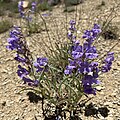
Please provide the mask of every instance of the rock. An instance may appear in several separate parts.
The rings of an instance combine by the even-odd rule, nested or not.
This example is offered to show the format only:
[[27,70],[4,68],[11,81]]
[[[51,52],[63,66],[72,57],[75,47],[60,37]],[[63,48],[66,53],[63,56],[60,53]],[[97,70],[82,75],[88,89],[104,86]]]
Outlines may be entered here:
[[109,117],[108,115],[107,120],[113,120],[115,119],[111,116]]
[[117,61],[117,65],[120,66],[120,61]]
[[100,95],[104,95],[105,93],[101,91],[100,94]]
[[100,120],[104,120],[104,118],[105,117],[101,116],[101,114],[96,115],[98,116]]
[[8,100],[7,99],[6,104],[9,108],[10,105],[11,107],[12,105],[14,102],[15,101]]
[[112,97],[116,97],[117,94],[114,92],[108,96]]
[[119,102],[118,100],[117,105],[120,106],[120,101]]
[[2,106],[5,106],[6,105],[6,101],[3,101],[2,104]]
[[113,104],[118,104],[119,101],[113,101]]
[[19,117],[17,116],[13,119],[18,120],[19,120]]
[[9,83],[9,81],[6,81],[2,83],[3,86]]
[[96,86],[96,88],[99,92],[100,91],[104,89],[106,88],[102,86]]
[[3,112],[0,116],[2,117],[6,116],[5,115]]
[[105,106],[109,106],[112,107],[114,105],[110,102],[105,102],[104,104]]

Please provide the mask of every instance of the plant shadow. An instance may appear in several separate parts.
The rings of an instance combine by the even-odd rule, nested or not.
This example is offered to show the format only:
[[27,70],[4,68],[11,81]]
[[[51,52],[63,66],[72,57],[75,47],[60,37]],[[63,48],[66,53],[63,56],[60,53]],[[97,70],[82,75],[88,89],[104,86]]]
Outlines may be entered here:
[[[87,105],[85,103],[81,104],[80,103],[78,109],[80,109],[80,110],[76,111],[77,114],[79,112],[82,114],[84,113],[84,116],[88,117],[91,116],[97,118],[99,118],[98,115],[99,114],[105,118],[106,117],[107,117],[110,110],[105,106],[101,107],[98,107],[95,103],[94,105],[91,101],[91,103]],[[42,101],[42,98],[38,95],[37,95],[33,92],[28,92],[27,95],[29,98],[28,98],[30,102],[34,103],[38,103],[38,101]],[[46,115],[44,120],[60,120],[62,119],[57,119],[57,115],[52,115],[48,117]],[[76,113],[75,115],[69,119],[72,120],[81,120],[83,119],[79,118],[79,115],[78,117]],[[84,109],[85,107],[84,111],[85,112],[81,112],[81,109],[83,109],[84,106]],[[59,115],[61,116],[61,112]]]
[[102,33],[102,37],[106,40],[114,40],[118,39],[118,35],[114,32],[110,30],[106,31]]
[[56,120],[56,116],[53,116],[49,117],[45,117],[45,119],[43,120]]
[[[87,105],[84,104],[80,105],[80,109],[81,109],[83,109],[83,107],[85,107],[84,112],[81,112],[81,111],[81,110],[78,111],[78,112],[76,110],[76,113],[78,113],[79,112],[82,114],[84,113],[84,116],[88,117],[91,116],[94,118],[98,118],[99,120],[99,116],[97,115],[100,115],[105,118],[106,116],[107,118],[108,114],[110,111],[106,106],[100,107],[98,107],[95,103],[94,105],[91,101],[91,103]],[[70,120],[84,120],[81,118],[79,118],[81,117],[77,115],[79,114],[76,114],[74,116],[69,119]],[[55,119],[58,117],[54,116],[50,116],[49,118],[47,117],[43,120],[63,120],[61,119]]]
[[84,115],[88,117],[91,116],[100,118],[98,117],[98,113],[99,114],[104,117],[104,118],[108,116],[109,110],[106,106],[102,107],[96,107],[98,106],[92,103],[91,103],[86,106],[85,107],[85,111]]
[[37,102],[42,100],[42,98],[38,95],[37,95],[33,92],[28,92],[27,95],[29,98],[28,98],[31,103],[39,103]]

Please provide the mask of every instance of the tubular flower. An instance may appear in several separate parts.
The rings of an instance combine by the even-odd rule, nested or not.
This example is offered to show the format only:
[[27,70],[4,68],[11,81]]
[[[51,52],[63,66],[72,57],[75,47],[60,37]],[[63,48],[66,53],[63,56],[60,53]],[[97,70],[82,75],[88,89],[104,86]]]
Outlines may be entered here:
[[83,88],[85,93],[88,94],[94,94],[95,96],[96,92],[96,89],[91,86],[94,84],[100,84],[100,81],[93,77],[94,76],[89,75],[85,75],[82,80]]
[[19,62],[23,64],[26,68],[25,68],[20,65],[18,65],[18,68],[17,73],[20,78],[25,82],[23,83],[28,83],[26,84],[33,86],[37,86],[39,82],[38,80],[32,80],[29,78],[28,77],[31,71],[33,72],[32,65],[33,64],[31,58],[32,60],[32,54],[31,56],[30,51],[27,47],[26,43],[23,38],[23,35],[20,28],[15,26],[14,27],[12,31],[10,31],[10,38],[7,39],[7,40],[9,44],[7,47],[9,50],[15,50],[17,52],[15,57],[14,59]]
[[24,68],[20,65],[18,65],[18,68],[17,73],[20,78],[22,78],[30,73],[29,72],[29,71]]
[[94,26],[92,30],[86,30],[84,33],[83,38],[85,38],[87,42],[89,42],[91,45],[101,31],[100,26],[96,24],[94,24]]
[[38,2],[33,2],[31,3],[32,9],[31,7],[32,12],[35,12],[36,7],[37,3]]
[[[73,41],[73,33],[76,29],[75,28],[75,23],[74,21],[70,21],[70,25],[71,25],[70,29],[71,31],[68,35],[68,37],[71,41],[72,39],[72,44],[71,51],[69,53],[71,57],[68,61],[69,63],[66,67],[65,71],[64,69],[64,74],[69,75],[73,74],[72,73],[76,75],[82,75],[82,84],[84,93],[89,94],[96,94],[96,89],[92,87],[94,83],[95,84],[99,84],[100,83],[98,79],[97,81],[99,71],[100,71],[98,67],[98,62],[94,62],[95,59],[98,58],[98,55],[96,47],[92,45],[93,41],[95,40],[97,36],[101,31],[100,26],[96,24],[94,24],[94,26],[92,30],[86,30],[83,36],[86,40],[83,44],[84,45],[80,45],[79,41],[78,41],[74,39]],[[109,55],[109,56],[105,61],[110,64],[110,61],[113,60],[111,56],[113,55]]]
[[32,79],[28,78],[28,74],[29,76],[30,72],[24,68],[20,65],[18,65],[18,68],[17,73],[20,78],[24,81],[24,84],[28,84],[30,86],[36,86],[36,88],[39,84],[39,81],[37,80],[30,80]]
[[25,17],[23,5],[23,1],[22,0],[18,2],[18,10],[20,14],[21,15],[19,16],[24,18]]
[[111,52],[109,54],[108,52],[106,59],[104,61],[104,65],[102,67],[102,72],[107,72],[111,69],[112,61],[114,61],[114,54],[115,53]]
[[14,25],[13,30],[10,31],[10,38],[7,39],[7,40],[9,44],[9,45],[6,46],[7,49],[12,50],[16,50],[17,53],[15,59],[16,60],[20,62],[24,63],[30,60],[28,60],[28,57],[26,57],[26,54],[29,53],[29,49],[28,51],[26,44],[24,40],[22,40],[23,36],[23,35],[20,28],[15,26]]
[[72,42],[74,42],[76,39],[76,35],[75,37],[74,33],[76,30],[75,26],[76,22],[74,20],[70,20],[69,24],[70,24],[69,30],[71,31],[68,31],[68,35],[67,33],[68,39]]
[[24,84],[28,84],[29,86],[33,86],[37,87],[39,85],[39,81],[37,80],[32,80],[29,78],[23,77]]
[[44,70],[44,71],[48,72],[47,71],[46,65],[47,67],[48,59],[47,58],[43,58],[39,57],[41,58],[37,58],[37,62],[34,63],[34,65],[36,68],[37,69],[36,72],[40,72]]

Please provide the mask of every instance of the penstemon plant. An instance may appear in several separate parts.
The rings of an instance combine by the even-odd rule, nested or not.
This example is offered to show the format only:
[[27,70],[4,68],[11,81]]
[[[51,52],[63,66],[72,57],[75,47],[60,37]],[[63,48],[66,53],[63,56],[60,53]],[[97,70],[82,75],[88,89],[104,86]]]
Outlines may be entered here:
[[[76,21],[72,20],[69,23],[70,26],[68,32],[67,37],[68,41],[67,44],[63,43],[59,44],[55,43],[55,49],[49,48],[47,49],[50,49],[50,55],[44,55],[48,57],[38,57],[35,61],[35,56],[33,56],[27,44],[26,37],[25,37],[21,27],[14,26],[10,33],[10,37],[7,40],[9,44],[8,43],[7,49],[16,51],[16,56],[14,59],[19,62],[17,73],[19,77],[23,80],[24,84],[26,84],[25,88],[23,87],[24,90],[33,90],[35,93],[40,95],[44,99],[51,105],[53,105],[57,108],[54,112],[56,113],[56,119],[60,119],[60,115],[62,120],[62,115],[60,112],[62,111],[63,113],[70,112],[70,116],[73,116],[74,111],[76,111],[77,107],[80,102],[82,97],[87,95],[90,94],[96,95],[97,90],[96,88],[100,83],[99,78],[99,74],[108,72],[111,68],[112,63],[114,60],[114,53],[112,52],[107,52],[102,58],[99,54],[94,44],[97,40],[98,36],[101,32],[101,28],[98,24],[94,24],[93,28],[91,30],[87,30],[85,31],[83,36],[81,37],[85,39],[85,40],[82,45],[81,43],[80,45],[80,41],[76,39]],[[23,5],[22,1],[20,2],[19,3],[19,9],[20,15],[28,21],[30,19],[26,19],[25,14],[23,10],[22,4]],[[32,10],[34,13],[36,5],[36,2],[32,2]]]

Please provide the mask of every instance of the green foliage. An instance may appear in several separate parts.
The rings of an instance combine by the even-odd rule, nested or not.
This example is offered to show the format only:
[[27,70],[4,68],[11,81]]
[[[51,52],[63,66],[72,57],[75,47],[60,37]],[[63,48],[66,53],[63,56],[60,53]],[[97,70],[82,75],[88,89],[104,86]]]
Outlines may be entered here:
[[75,10],[75,8],[71,6],[67,7],[64,9],[64,12],[74,12]]
[[38,5],[37,10],[38,8],[38,12],[39,10],[43,11],[48,10],[52,10],[52,7],[48,4],[49,3],[45,1],[45,2],[42,3]]
[[18,13],[18,2],[16,1],[12,2],[8,2],[2,1],[4,2],[0,2],[0,11],[7,11],[7,10],[13,13]]
[[3,10],[1,8],[0,10],[0,16],[4,16],[5,14]]
[[30,23],[28,27],[28,30],[29,34],[38,33],[42,30],[43,30],[42,25],[42,23]]
[[9,9],[10,11],[14,13],[18,13],[18,2],[13,2],[12,1],[11,6]]
[[[81,79],[80,76],[72,76],[72,79],[71,76],[65,76],[64,71],[65,68],[68,64],[68,58],[70,57],[68,53],[69,49],[71,45],[71,43],[63,44],[64,43],[57,44],[59,43],[55,43],[54,50],[52,48],[52,52],[48,54],[50,55],[46,57],[50,58],[49,59],[49,74],[46,74],[41,77],[44,87],[43,91],[42,92],[43,96],[51,103],[60,108],[64,108],[66,105],[66,110],[73,110],[75,106],[76,106],[83,94],[81,85],[80,80]],[[66,104],[65,106],[63,105]]]
[[75,5],[79,4],[79,1],[81,0],[65,0],[65,5],[68,6]]
[[[60,3],[60,0],[53,0],[49,2],[49,5],[52,6],[56,5]],[[48,0],[48,1],[49,1],[50,0]]]
[[9,12],[8,15],[8,17],[18,18],[18,15],[12,12]]
[[0,33],[2,33],[8,31],[12,26],[11,22],[8,21],[8,20],[4,20],[0,22]]
[[6,2],[7,3],[13,1],[11,0],[0,0],[0,2]]

